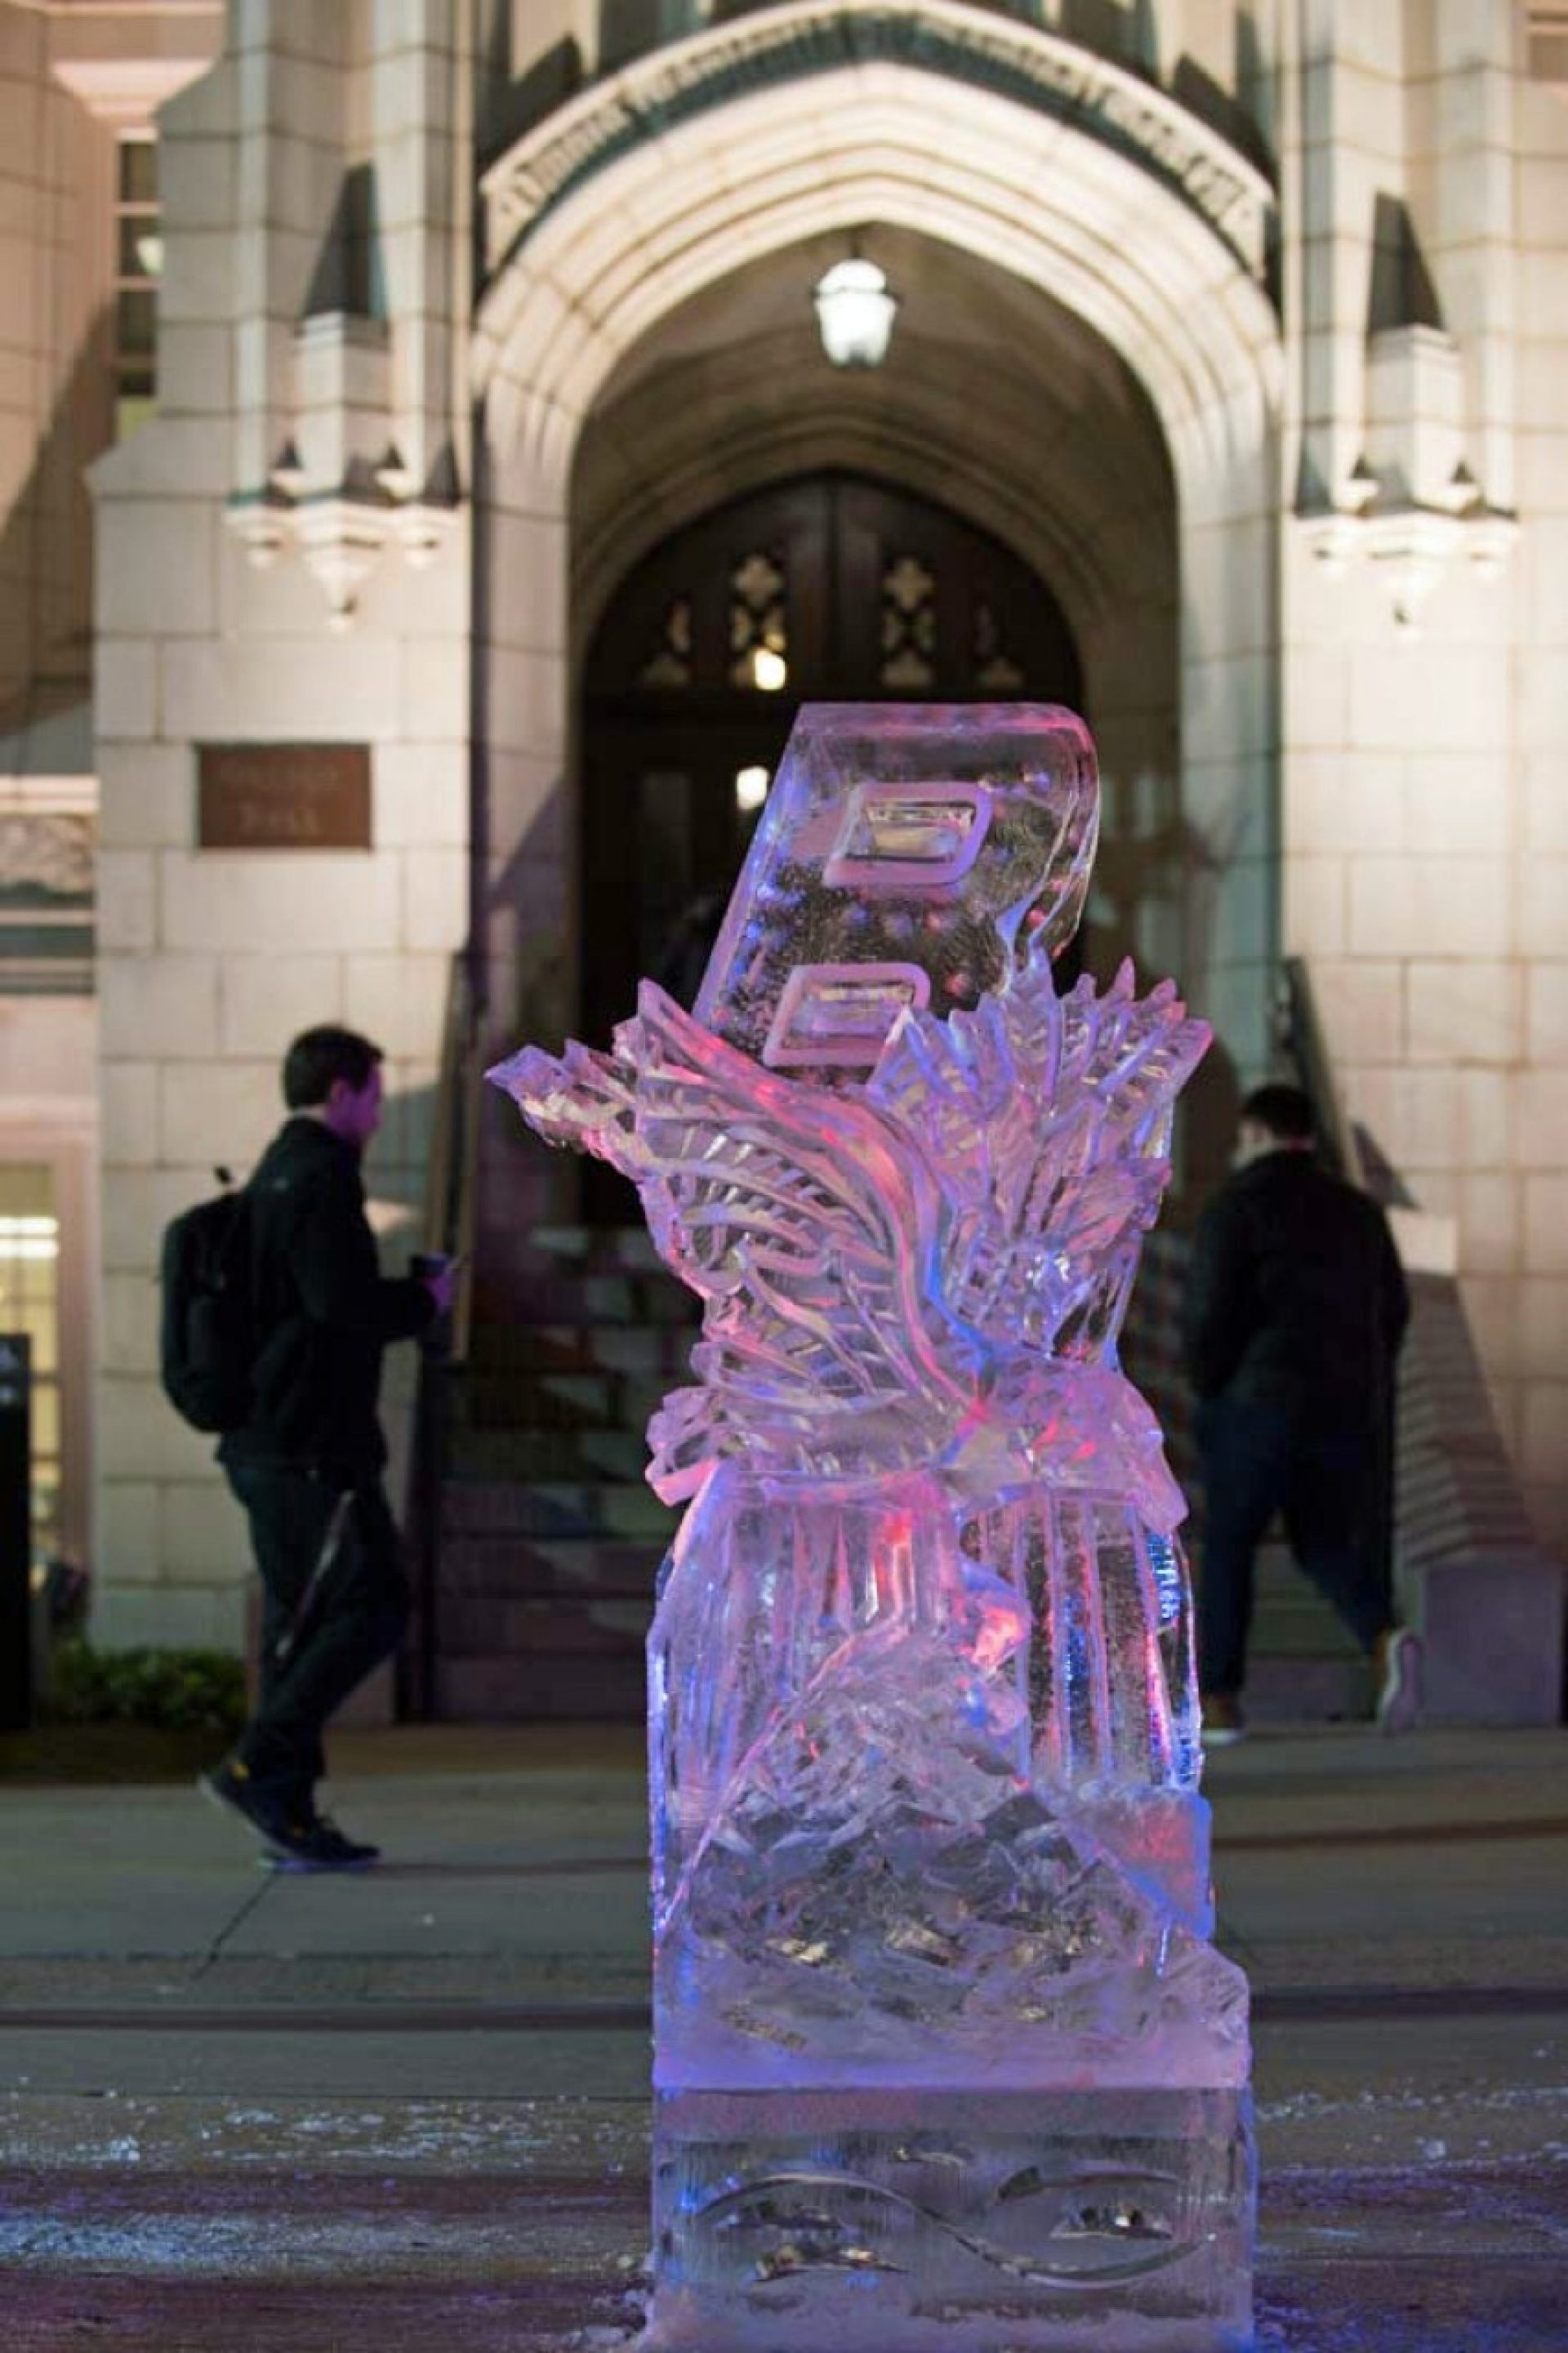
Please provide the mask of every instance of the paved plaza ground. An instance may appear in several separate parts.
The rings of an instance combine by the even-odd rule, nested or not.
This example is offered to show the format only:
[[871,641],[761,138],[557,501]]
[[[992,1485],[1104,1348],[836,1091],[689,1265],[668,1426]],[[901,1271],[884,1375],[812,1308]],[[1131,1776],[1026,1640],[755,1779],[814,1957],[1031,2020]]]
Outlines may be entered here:
[[[313,1880],[259,1872],[240,1833],[183,1786],[0,1788],[0,2347],[17,2353],[557,2353],[629,2341],[646,2242],[647,2036],[643,1794],[638,1745],[631,1733],[412,1729],[339,1738],[332,1802],[349,1828],[384,1841],[389,1860],[374,1875]],[[1211,1764],[1222,1940],[1253,1976],[1263,2189],[1258,2306],[1259,2353],[1568,2353],[1568,1735],[1427,1734],[1393,1744],[1349,1729],[1258,1737]]]

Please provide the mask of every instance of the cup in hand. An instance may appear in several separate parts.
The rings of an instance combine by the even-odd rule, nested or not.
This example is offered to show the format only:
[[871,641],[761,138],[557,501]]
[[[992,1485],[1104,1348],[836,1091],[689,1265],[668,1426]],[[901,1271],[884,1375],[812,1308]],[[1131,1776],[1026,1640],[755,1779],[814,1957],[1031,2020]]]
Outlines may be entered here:
[[420,1251],[410,1255],[409,1271],[412,1277],[425,1283],[434,1299],[438,1315],[447,1314],[452,1304],[456,1278],[456,1262],[444,1252]]

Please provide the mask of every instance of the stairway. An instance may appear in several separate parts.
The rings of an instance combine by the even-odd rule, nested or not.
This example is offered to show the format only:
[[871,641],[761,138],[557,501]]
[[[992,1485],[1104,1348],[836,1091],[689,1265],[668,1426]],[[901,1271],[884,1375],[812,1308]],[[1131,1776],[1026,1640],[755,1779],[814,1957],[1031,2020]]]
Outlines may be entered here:
[[467,1367],[452,1385],[441,1524],[435,1701],[439,1717],[464,1720],[627,1719],[644,1706],[643,1651],[660,1563],[679,1519],[644,1483],[646,1420],[665,1393],[683,1380],[697,1303],[662,1268],[642,1229],[537,1229],[504,1277],[505,1316],[486,1314],[482,1293]]
[[[1258,1549],[1245,1706],[1251,1723],[1330,1723],[1365,1718],[1371,1704],[1370,1670],[1352,1639],[1319,1592],[1298,1570],[1282,1538],[1276,1535]],[[1195,1581],[1202,1574],[1202,1492],[1192,1428],[1193,1398],[1182,1369],[1179,1329],[1190,1245],[1183,1231],[1163,1225],[1147,1237],[1123,1335],[1123,1367],[1151,1403],[1163,1429],[1171,1467],[1189,1499],[1192,1512],[1181,1533]]]
[[[644,1229],[539,1228],[482,1286],[468,1366],[454,1381],[442,1507],[435,1695],[437,1715],[457,1720],[632,1719],[645,1707],[643,1652],[659,1566],[679,1519],[644,1483],[646,1421],[665,1394],[682,1381],[697,1322],[696,1302],[663,1268]],[[1293,1567],[1281,1543],[1261,1552],[1247,1700],[1253,1721],[1328,1721],[1364,1716],[1370,1699],[1365,1663],[1326,1604]],[[1125,1334],[1127,1367],[1163,1418],[1176,1474],[1193,1491],[1188,1400],[1176,1361],[1175,1319],[1184,1263],[1180,1236],[1162,1231],[1152,1237]],[[1201,1567],[1201,1544],[1184,1532]]]

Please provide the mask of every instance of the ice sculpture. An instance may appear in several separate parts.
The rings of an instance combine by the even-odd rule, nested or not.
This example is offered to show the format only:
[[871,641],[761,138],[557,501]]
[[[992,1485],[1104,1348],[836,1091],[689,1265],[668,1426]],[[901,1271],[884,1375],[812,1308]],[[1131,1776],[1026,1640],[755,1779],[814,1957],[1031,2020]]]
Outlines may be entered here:
[[646,2345],[663,2353],[1013,2353],[1248,2345],[1253,2180],[1246,1980],[1214,1950],[1181,1512],[1153,1416],[1117,1367],[1117,1337],[1143,1233],[1158,1214],[1174,1095],[1208,1043],[1166,982],[1141,998],[1125,966],[1110,988],[1055,994],[1049,959],[1077,924],[1094,850],[1098,786],[1088,731],[1058,708],[816,707],[799,720],[690,1017],[647,982],[609,1051],[522,1052],[493,1074],[545,1138],[595,1151],[637,1184],[660,1252],[706,1303],[695,1376],[653,1419],[651,1483],[689,1506],[666,1569],[650,1648],[656,2009],[655,2280]]

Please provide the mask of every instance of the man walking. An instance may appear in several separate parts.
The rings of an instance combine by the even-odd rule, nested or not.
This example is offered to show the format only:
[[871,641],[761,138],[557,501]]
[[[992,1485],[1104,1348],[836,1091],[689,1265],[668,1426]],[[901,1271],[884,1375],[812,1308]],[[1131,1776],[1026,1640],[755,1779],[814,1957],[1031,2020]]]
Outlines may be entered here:
[[1206,1520],[1198,1600],[1199,1668],[1205,1746],[1227,1746],[1245,1732],[1242,1703],[1257,1546],[1278,1512],[1296,1558],[1374,1661],[1376,1720],[1389,1731],[1410,1725],[1418,1707],[1419,1642],[1396,1624],[1392,1600],[1387,1506],[1395,1357],[1410,1312],[1406,1287],[1386,1218],[1371,1198],[1328,1174],[1313,1157],[1311,1103],[1297,1087],[1271,1083],[1253,1091],[1242,1103],[1235,1172],[1205,1210],[1197,1229],[1184,1315],[1186,1366],[1198,1399],[1196,1433],[1204,1476]]
[[315,1808],[314,1790],[325,1769],[321,1730],[342,1702],[399,1642],[409,1598],[382,1475],[387,1451],[376,1413],[382,1355],[385,1344],[423,1333],[451,1303],[451,1270],[400,1280],[383,1279],[365,1211],[360,1161],[381,1120],[382,1052],[358,1033],[331,1026],[309,1029],[289,1046],[281,1074],[289,1116],[251,1177],[245,1201],[253,1350],[247,1418],[222,1439],[217,1456],[247,1515],[264,1595],[256,1711],[229,1758],[202,1781],[206,1795],[244,1818],[276,1859],[319,1870],[367,1865],[378,1850],[348,1839]]

